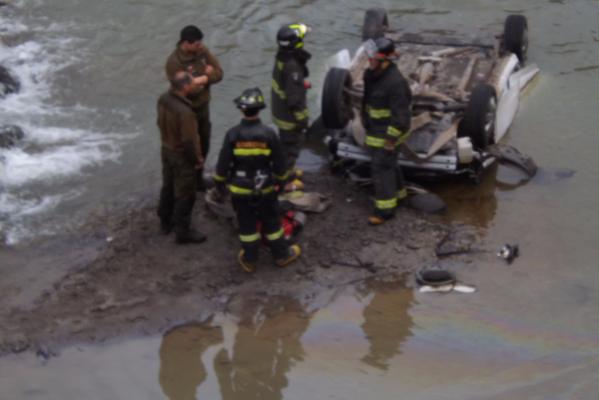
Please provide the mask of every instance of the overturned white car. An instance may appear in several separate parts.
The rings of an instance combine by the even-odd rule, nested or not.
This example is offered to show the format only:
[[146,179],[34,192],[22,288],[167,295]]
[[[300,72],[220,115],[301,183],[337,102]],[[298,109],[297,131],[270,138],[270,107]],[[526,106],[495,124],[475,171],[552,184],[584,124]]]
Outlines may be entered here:
[[[524,66],[528,47],[527,20],[523,15],[509,15],[505,21],[504,32],[490,39],[463,40],[445,36],[426,36],[419,34],[401,33],[390,31],[386,12],[382,9],[371,9],[366,12],[363,28],[363,41],[385,35],[395,41],[400,56],[397,65],[409,83],[413,93],[411,135],[400,149],[398,161],[410,174],[425,175],[465,175],[475,178],[498,158],[497,149],[493,145],[503,138],[516,115],[521,91],[540,70],[536,65]],[[342,50],[329,62],[321,99],[322,122],[328,131],[325,141],[336,160],[353,160],[357,163],[370,161],[369,153],[364,147],[365,133],[360,116],[363,87],[362,76],[369,63],[363,43],[352,58],[348,50]]]

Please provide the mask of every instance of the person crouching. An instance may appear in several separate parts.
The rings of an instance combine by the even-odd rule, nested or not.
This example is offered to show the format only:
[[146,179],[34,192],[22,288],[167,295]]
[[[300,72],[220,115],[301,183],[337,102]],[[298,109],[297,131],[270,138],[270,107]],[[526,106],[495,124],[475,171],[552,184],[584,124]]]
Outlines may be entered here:
[[239,236],[242,248],[238,255],[238,262],[245,272],[255,272],[261,239],[261,234],[258,230],[258,222],[262,222],[262,231],[271,249],[275,264],[283,268],[301,256],[301,248],[297,245],[288,245],[284,238],[284,233],[281,226],[278,200],[275,185],[282,186],[287,178],[287,169],[280,141],[274,130],[261,123],[259,112],[266,107],[263,95],[259,88],[252,88],[244,91],[234,102],[243,115],[241,123],[230,129],[225,136],[218,160],[214,178],[219,197],[223,198],[226,194],[226,184],[231,195],[233,207],[236,213],[239,226]]

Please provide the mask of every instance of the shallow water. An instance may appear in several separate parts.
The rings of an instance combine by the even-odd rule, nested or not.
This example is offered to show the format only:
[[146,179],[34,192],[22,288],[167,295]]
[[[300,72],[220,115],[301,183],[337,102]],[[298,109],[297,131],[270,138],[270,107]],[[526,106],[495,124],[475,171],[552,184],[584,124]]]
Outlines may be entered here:
[[[493,247],[481,251],[495,252],[502,243],[519,243],[522,255],[510,266],[499,260],[456,267],[461,278],[478,287],[476,295],[418,294],[402,286],[349,288],[333,297],[326,308],[301,310],[288,299],[267,305],[246,304],[210,323],[179,328],[162,338],[130,339],[105,345],[68,349],[48,361],[29,355],[0,358],[0,398],[173,398],[313,398],[350,399],[403,397],[417,399],[591,399],[597,394],[599,366],[597,268],[599,232],[597,150],[599,59],[599,1],[504,1],[378,2],[390,12],[391,25],[410,31],[442,31],[460,34],[500,32],[506,14],[523,12],[528,18],[530,30],[529,60],[538,64],[543,72],[526,93],[506,141],[534,157],[541,171],[530,183],[514,188],[504,184],[506,171],[492,169],[479,187],[462,184],[445,185],[439,189],[449,205],[447,220],[473,226]],[[0,35],[13,37],[16,47],[0,47],[0,61],[14,70],[23,83],[22,93],[0,101],[0,122],[21,124],[28,134],[22,147],[0,151],[0,230],[10,246],[0,250],[5,261],[19,259],[19,243],[82,223],[96,208],[129,200],[149,187],[157,187],[159,178],[158,137],[154,122],[154,102],[165,86],[162,66],[183,25],[196,22],[206,32],[206,42],[223,63],[226,79],[213,88],[213,149],[236,116],[231,101],[246,86],[261,85],[266,93],[275,46],[272,39],[280,24],[300,18],[314,27],[306,46],[314,55],[310,68],[315,89],[309,94],[312,114],[317,114],[318,91],[324,75],[324,60],[342,47],[356,48],[365,4],[357,2],[279,1],[240,2],[226,1],[113,1],[38,0],[1,8]],[[35,278],[35,262],[27,262],[32,284],[58,277],[67,269],[55,260],[47,276]],[[19,275],[10,264],[1,264],[2,277]],[[173,365],[186,365],[178,374]]]

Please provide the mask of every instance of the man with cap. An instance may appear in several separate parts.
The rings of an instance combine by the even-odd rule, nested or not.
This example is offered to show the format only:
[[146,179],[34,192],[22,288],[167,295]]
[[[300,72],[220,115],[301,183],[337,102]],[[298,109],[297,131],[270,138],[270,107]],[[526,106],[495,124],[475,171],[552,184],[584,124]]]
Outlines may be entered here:
[[271,94],[273,123],[278,127],[280,138],[286,158],[286,166],[291,178],[293,178],[295,164],[299,154],[302,141],[308,126],[309,114],[307,106],[307,90],[311,85],[306,79],[309,74],[307,63],[311,56],[304,48],[304,38],[309,29],[306,25],[299,23],[282,26],[277,33],[278,50],[276,56],[272,76],[272,87]]
[[[223,76],[223,71],[217,59],[203,43],[203,33],[199,28],[193,25],[188,25],[181,30],[180,39],[175,50],[170,55],[166,63],[166,76],[170,81],[178,71],[187,71],[193,78],[193,90],[188,96],[197,118],[199,134],[204,158],[206,158],[210,147],[211,126],[209,109],[210,93],[210,86],[222,80]],[[199,169],[197,173],[198,185],[198,190],[204,190],[204,183],[202,178],[203,170]]]
[[369,149],[372,158],[371,165],[371,171],[375,192],[375,205],[373,214],[368,218],[370,225],[378,225],[393,217],[398,203],[407,197],[407,190],[404,184],[403,174],[397,162],[398,146],[408,138],[411,116],[411,90],[406,80],[402,75],[394,61],[397,57],[394,43],[390,38],[382,37],[374,40],[369,40],[365,45],[365,50],[369,58],[369,66],[365,71],[363,76],[364,84],[364,93],[362,107],[362,120],[367,133],[365,143]]
[[[259,117],[260,110],[266,107],[262,93],[259,88],[251,88],[244,91],[234,102],[243,114],[241,122],[226,133],[217,164],[214,178],[220,199],[224,198],[227,183],[239,225],[239,236],[242,247],[237,260],[245,272],[255,272],[262,234],[270,247],[276,266],[285,267],[300,256],[301,251],[298,245],[289,246],[285,240],[280,221],[279,206],[275,184],[279,189],[286,179],[286,167],[281,145],[275,131],[262,123]],[[261,234],[258,229],[259,221],[262,227]]]
[[204,235],[190,228],[192,210],[195,202],[196,190],[195,172],[203,167],[204,159],[199,138],[197,134],[197,122],[195,114],[187,97],[193,90],[193,79],[190,74],[184,71],[174,73],[171,83],[171,89],[160,96],[157,105],[157,123],[159,127],[161,138],[162,186],[157,213],[160,219],[162,232],[167,235],[174,228],[177,244],[201,243],[207,239]]

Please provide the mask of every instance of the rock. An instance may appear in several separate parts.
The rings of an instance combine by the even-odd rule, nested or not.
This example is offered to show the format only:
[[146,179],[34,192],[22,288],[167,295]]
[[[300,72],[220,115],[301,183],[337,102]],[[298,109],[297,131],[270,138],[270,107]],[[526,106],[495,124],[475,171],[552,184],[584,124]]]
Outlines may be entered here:
[[5,125],[0,127],[0,148],[8,148],[16,145],[18,141],[22,140],[25,136],[23,130],[19,126],[13,125]]
[[433,193],[428,193],[416,194],[408,198],[407,203],[408,206],[417,210],[430,214],[439,214],[443,213],[446,209],[446,204],[440,197]]
[[435,252],[438,257],[443,257],[452,255],[470,253],[474,244],[476,241],[475,235],[466,231],[453,231],[446,234],[436,246]]
[[0,98],[3,98],[12,93],[18,93],[20,89],[20,84],[18,80],[11,75],[9,71],[5,67],[0,65]]

